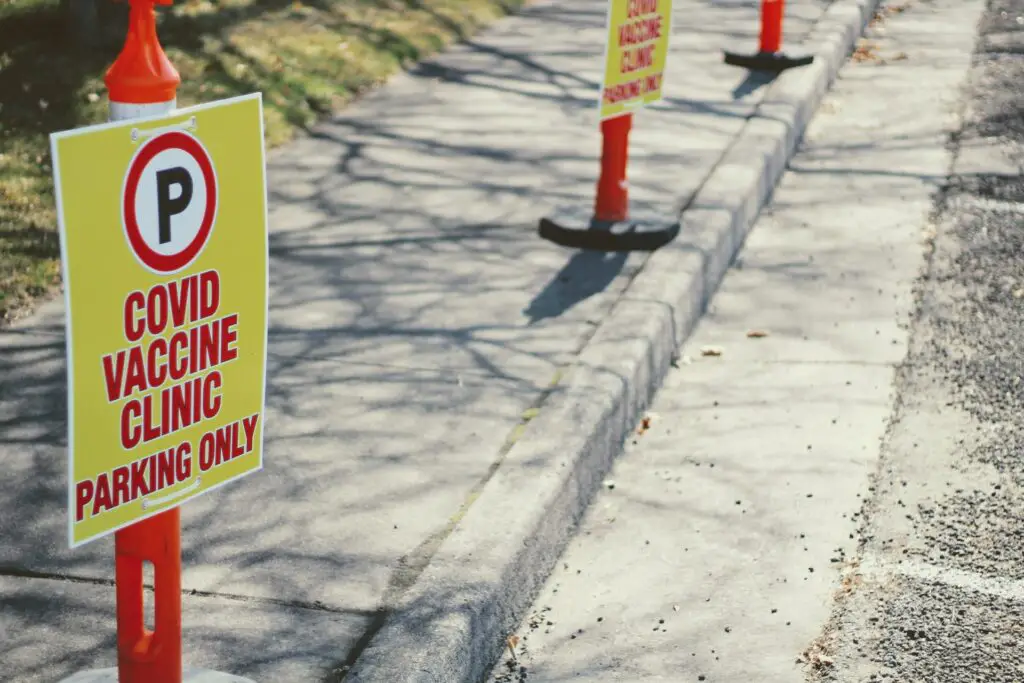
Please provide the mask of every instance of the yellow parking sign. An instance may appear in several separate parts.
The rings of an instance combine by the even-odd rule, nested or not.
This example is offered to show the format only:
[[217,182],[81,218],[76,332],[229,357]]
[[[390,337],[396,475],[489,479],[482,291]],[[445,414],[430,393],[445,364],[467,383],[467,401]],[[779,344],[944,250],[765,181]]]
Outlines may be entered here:
[[69,542],[72,548],[165,510],[262,467],[263,449],[268,288],[268,239],[262,101],[258,93],[177,111],[162,117],[116,122],[51,135],[67,314]]
[[600,104],[600,119],[604,120],[624,114],[661,99],[670,36],[672,5],[671,0],[609,0],[608,29],[605,57],[605,71]]

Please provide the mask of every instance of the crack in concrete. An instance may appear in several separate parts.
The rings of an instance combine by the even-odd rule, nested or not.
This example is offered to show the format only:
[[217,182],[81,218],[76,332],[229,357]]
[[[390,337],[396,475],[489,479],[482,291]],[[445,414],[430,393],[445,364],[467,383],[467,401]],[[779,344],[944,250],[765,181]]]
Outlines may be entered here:
[[[341,614],[353,614],[368,617],[376,615],[376,611],[335,608],[319,601],[310,602],[270,598],[196,589],[183,589],[180,594],[189,596],[224,599],[239,602],[295,608]],[[71,575],[51,572],[42,572],[10,566],[0,566],[0,577],[58,581],[99,586],[115,587],[115,579]],[[144,590],[152,592],[153,584],[145,583]]]

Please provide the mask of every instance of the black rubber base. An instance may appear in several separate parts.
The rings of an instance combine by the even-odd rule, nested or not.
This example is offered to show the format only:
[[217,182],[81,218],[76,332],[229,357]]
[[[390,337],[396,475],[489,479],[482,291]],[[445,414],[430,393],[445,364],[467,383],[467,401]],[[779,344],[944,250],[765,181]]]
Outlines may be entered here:
[[808,65],[813,62],[813,55],[790,56],[780,52],[773,53],[763,52],[752,54],[739,54],[726,51],[724,58],[725,63],[755,71],[779,72],[789,69]]
[[679,223],[659,223],[648,221],[629,220],[620,222],[599,221],[593,218],[583,219],[569,215],[555,218],[542,218],[539,223],[539,236],[563,247],[610,252],[653,251],[669,243],[678,235],[680,228]]

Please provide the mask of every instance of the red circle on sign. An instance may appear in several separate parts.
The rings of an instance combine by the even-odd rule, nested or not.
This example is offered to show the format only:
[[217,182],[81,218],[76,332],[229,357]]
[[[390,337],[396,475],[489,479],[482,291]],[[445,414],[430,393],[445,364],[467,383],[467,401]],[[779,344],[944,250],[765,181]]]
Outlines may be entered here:
[[[143,145],[132,160],[125,178],[122,205],[122,215],[125,234],[130,247],[141,262],[152,271],[168,274],[181,270],[192,262],[203,249],[212,231],[217,205],[217,194],[216,179],[212,162],[209,155],[196,138],[184,132],[172,131],[158,135]],[[135,211],[136,196],[143,171],[156,155],[170,149],[177,149],[186,153],[196,161],[202,173],[206,188],[206,205],[198,232],[185,248],[173,254],[162,254],[152,249],[143,237]]]

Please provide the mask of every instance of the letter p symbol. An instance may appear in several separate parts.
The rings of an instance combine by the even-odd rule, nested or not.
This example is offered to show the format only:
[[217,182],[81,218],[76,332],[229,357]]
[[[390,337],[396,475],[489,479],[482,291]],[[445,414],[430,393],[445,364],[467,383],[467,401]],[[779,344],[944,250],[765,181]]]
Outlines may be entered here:
[[[156,171],[158,226],[158,238],[160,244],[165,244],[171,241],[171,218],[175,215],[182,213],[188,206],[193,196],[193,181],[187,170],[182,167],[174,167]],[[177,190],[172,197],[172,187]]]

